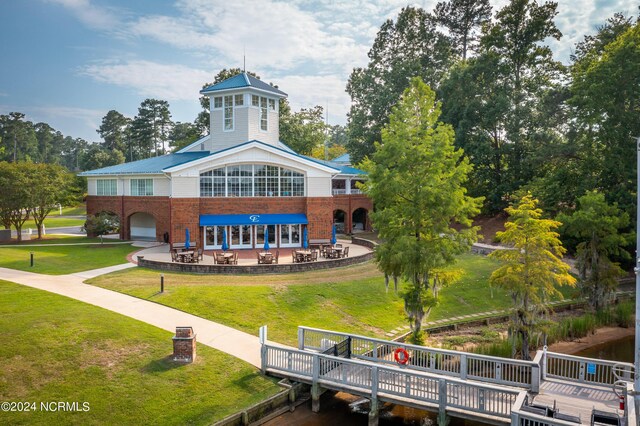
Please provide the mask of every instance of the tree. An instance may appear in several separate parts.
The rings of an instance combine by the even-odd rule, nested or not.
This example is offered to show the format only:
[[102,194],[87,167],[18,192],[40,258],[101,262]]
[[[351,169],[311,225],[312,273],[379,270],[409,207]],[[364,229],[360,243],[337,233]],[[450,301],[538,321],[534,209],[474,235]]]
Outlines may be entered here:
[[42,239],[42,232],[44,220],[57,205],[68,205],[73,196],[73,176],[61,166],[53,164],[32,164],[28,166],[26,171],[32,175],[31,181],[37,181],[37,183],[30,188],[31,193],[30,200],[30,209],[38,231],[38,239]]
[[25,114],[17,112],[12,112],[8,115],[0,115],[0,138],[4,145],[4,157],[0,159],[15,162],[29,160],[38,160],[37,140],[32,122],[24,121]]
[[156,156],[166,153],[166,144],[172,123],[169,109],[169,105],[167,101],[152,99],[146,99],[141,104],[138,110],[138,114],[133,120],[131,126],[132,136],[137,145],[138,153],[138,159],[151,157],[154,152]]
[[474,49],[473,43],[478,40],[474,31],[479,28],[484,24],[490,21],[492,8],[488,0],[451,0],[447,2],[439,2],[435,7],[434,12],[439,23],[447,28],[453,40],[461,54],[463,61],[467,59],[467,51]]
[[118,232],[120,227],[120,224],[118,216],[108,212],[103,211],[95,215],[88,216],[83,228],[89,236],[100,236],[102,243],[102,236],[105,235]]
[[640,53],[637,48],[640,43],[640,23],[630,24],[629,20],[617,14],[592,37],[578,45],[574,62],[571,68],[572,81],[570,105],[574,108],[576,126],[575,142],[579,144],[584,160],[582,178],[589,181],[591,189],[596,188],[606,192],[606,200],[617,203],[622,209],[633,215],[635,211],[635,201],[636,146],[633,139],[640,134],[640,83]]
[[93,143],[89,147],[81,156],[80,167],[83,170],[93,170],[105,167],[125,163],[125,158],[123,153],[116,149],[109,150],[97,143]]
[[436,30],[436,18],[420,8],[407,7],[402,9],[395,22],[389,19],[382,25],[368,54],[370,61],[366,68],[356,68],[350,75],[346,90],[351,97],[352,103],[348,117],[349,139],[347,148],[354,164],[374,152],[374,142],[380,140],[381,129],[387,124],[392,107],[398,102],[401,95],[408,86],[412,77],[418,76],[432,87],[436,88],[449,68],[453,60],[452,47],[448,38]]
[[108,150],[112,150],[116,149],[123,153],[127,152],[127,130],[131,123],[131,120],[115,110],[111,110],[102,118],[102,122],[100,126],[96,131],[104,141],[101,145]]
[[544,130],[539,127],[538,111],[537,106],[541,104],[545,95],[556,90],[562,79],[564,70],[563,66],[553,59],[551,49],[541,43],[550,36],[558,40],[562,35],[553,20],[557,12],[557,3],[549,2],[539,5],[533,0],[512,0],[496,14],[496,21],[487,26],[480,43],[481,50],[500,58],[497,64],[504,85],[507,89],[510,112],[505,123],[506,137],[509,143],[508,161],[510,177],[514,190],[533,178],[538,171],[539,163],[526,161],[537,146],[536,142],[540,133],[544,134]]
[[407,284],[403,295],[414,341],[420,341],[422,320],[436,302],[432,287],[436,271],[455,262],[455,255],[467,250],[476,239],[476,228],[472,228],[470,218],[478,213],[481,199],[469,197],[463,185],[471,168],[468,160],[461,151],[453,146],[454,135],[451,126],[439,123],[440,107],[435,101],[435,93],[419,78],[413,78],[397,106],[393,108],[388,125],[382,130],[382,143],[376,143],[376,150],[372,157],[364,161],[364,169],[369,173],[364,190],[373,201],[377,210],[371,214],[372,224],[378,231],[382,242],[375,252],[376,263],[386,276],[400,276]]
[[303,108],[297,113],[288,113],[281,114],[280,121],[280,137],[281,141],[298,153],[305,155],[311,155],[315,147],[323,146],[326,138],[326,127],[323,115],[324,112],[322,106],[317,106],[307,109]]
[[577,266],[579,273],[579,287],[593,309],[597,311],[605,307],[612,299],[618,284],[617,279],[625,275],[625,271],[616,263],[611,260],[611,255],[629,259],[631,255],[622,248],[629,242],[629,236],[619,232],[629,226],[629,215],[619,210],[617,204],[608,205],[603,194],[592,190],[578,199],[578,207],[572,214],[560,214],[557,220],[563,223],[561,230],[562,234],[578,241],[576,254]]
[[530,359],[529,350],[529,340],[533,331],[539,326],[547,311],[547,303],[552,296],[562,297],[556,286],[567,285],[574,286],[576,279],[569,274],[570,267],[560,259],[565,250],[555,231],[562,223],[552,220],[542,218],[542,210],[537,207],[538,201],[528,192],[516,204],[505,209],[510,218],[505,224],[505,231],[496,233],[498,240],[512,247],[493,252],[489,256],[503,262],[503,266],[495,270],[490,277],[490,284],[502,287],[510,293],[514,306],[511,316],[510,331],[513,337],[513,353],[515,357],[518,337],[522,341],[521,354],[523,359]]
[[28,171],[34,164],[24,162],[16,163],[0,162],[0,183],[2,186],[2,191],[0,191],[0,209],[5,227],[7,222],[16,229],[18,242],[22,240],[21,229],[30,216],[32,211],[32,196],[34,187],[38,184],[38,176]]
[[174,125],[169,136],[169,144],[172,148],[174,152],[188,145],[197,140],[202,136],[199,130],[196,125],[187,122],[183,123],[182,122],[178,122],[174,124]]

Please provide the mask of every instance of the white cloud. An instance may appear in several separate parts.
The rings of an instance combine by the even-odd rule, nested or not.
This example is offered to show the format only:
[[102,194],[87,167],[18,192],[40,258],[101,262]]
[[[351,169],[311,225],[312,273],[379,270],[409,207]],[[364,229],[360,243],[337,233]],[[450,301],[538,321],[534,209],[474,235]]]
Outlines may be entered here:
[[44,0],[47,2],[57,4],[62,6],[69,10],[78,20],[89,27],[102,30],[108,30],[117,26],[119,20],[116,11],[110,8],[102,7],[92,3],[90,0]]
[[204,83],[210,80],[210,73],[178,64],[164,64],[142,60],[131,60],[129,61],[107,61],[86,66],[80,70],[80,74],[89,76],[101,82],[133,89],[142,96],[159,98],[167,100],[197,100],[198,92]]

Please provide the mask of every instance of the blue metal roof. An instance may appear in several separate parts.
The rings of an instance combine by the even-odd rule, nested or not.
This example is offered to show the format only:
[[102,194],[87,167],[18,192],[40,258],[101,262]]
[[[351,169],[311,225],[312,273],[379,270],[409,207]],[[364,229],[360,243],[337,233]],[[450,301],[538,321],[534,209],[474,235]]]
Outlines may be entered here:
[[288,224],[308,224],[308,220],[305,214],[301,213],[297,213],[293,214],[242,214],[220,215],[200,215],[199,226],[216,226],[239,225],[265,225]]
[[344,154],[330,161],[334,162],[341,163],[346,163],[350,164],[350,155],[347,153]]
[[207,87],[200,91],[201,94],[205,94],[220,91],[246,87],[251,87],[276,94],[282,97],[286,97],[288,95],[275,87],[256,78],[246,73],[240,73],[223,81]]
[[165,155],[107,167],[99,169],[82,172],[78,176],[90,176],[110,174],[116,175],[121,174],[152,174],[161,173],[166,169],[196,160],[204,157],[210,155],[209,151],[200,151],[196,152],[174,153]]
[[333,160],[331,161],[321,160],[314,158],[300,155],[300,156],[312,161],[314,161],[335,169],[339,170],[341,172],[338,174],[357,175],[366,175],[366,172],[363,171],[344,164],[338,163]]

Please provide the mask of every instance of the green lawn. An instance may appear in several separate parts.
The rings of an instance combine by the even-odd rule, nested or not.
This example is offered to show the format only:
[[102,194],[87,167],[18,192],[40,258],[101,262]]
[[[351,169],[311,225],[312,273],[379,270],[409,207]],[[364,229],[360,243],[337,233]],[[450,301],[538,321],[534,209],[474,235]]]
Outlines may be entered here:
[[0,281],[0,327],[3,337],[0,353],[0,401],[25,401],[38,403],[54,401],[89,403],[90,411],[70,413],[40,411],[24,413],[0,411],[0,424],[52,425],[57,424],[99,425],[106,424],[208,424],[272,395],[279,390],[273,380],[262,377],[255,368],[230,356],[199,344],[196,363],[183,365],[171,361],[172,333],[103,309],[54,294]]
[[[158,294],[160,272],[139,268],[114,273],[92,279],[88,283],[122,292],[170,306],[255,334],[259,326],[268,324],[270,339],[284,343],[295,344],[297,325],[348,331],[381,337],[391,330],[407,324],[402,299],[394,294],[392,288],[386,294],[383,278],[372,263],[324,271],[284,275],[229,276],[165,273],[165,293]],[[440,302],[431,313],[429,320],[507,308],[511,303],[505,292],[488,286],[488,277],[496,266],[495,262],[485,257],[468,254],[460,257],[457,267],[465,271],[460,282],[440,291]]]
[[[61,245],[57,244],[84,243],[99,243],[100,239],[95,239],[83,237],[74,237],[62,238],[58,236],[49,236],[49,238],[41,241],[34,240],[0,246],[0,267],[22,270],[31,272],[55,275],[66,274],[126,263],[126,255],[138,249],[127,243],[121,244],[106,244],[117,240],[105,240],[105,244]],[[35,266],[30,268],[30,252],[34,252]]]
[[[65,217],[61,217],[57,215],[51,215],[46,218],[44,223],[45,227],[45,231],[51,228],[65,227],[76,226],[81,226],[85,224],[86,219],[75,218]],[[24,223],[21,231],[26,232],[30,227],[33,231],[33,234],[37,236],[37,227],[34,221],[31,219]],[[13,226],[12,229],[16,229]]]

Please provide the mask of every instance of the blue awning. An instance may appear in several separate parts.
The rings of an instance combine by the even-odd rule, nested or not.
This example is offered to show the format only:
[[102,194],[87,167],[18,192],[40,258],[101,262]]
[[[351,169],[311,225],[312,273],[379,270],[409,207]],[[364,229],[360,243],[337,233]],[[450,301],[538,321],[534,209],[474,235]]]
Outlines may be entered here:
[[200,226],[215,226],[238,225],[257,225],[294,224],[309,224],[306,215],[302,213],[296,213],[294,214],[245,214],[223,215],[200,215]]

